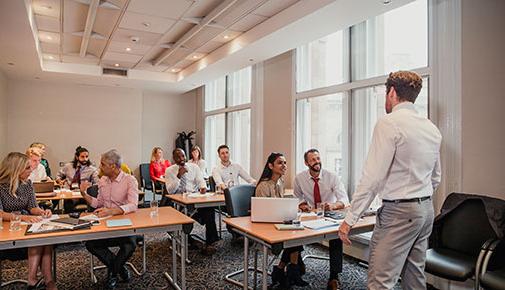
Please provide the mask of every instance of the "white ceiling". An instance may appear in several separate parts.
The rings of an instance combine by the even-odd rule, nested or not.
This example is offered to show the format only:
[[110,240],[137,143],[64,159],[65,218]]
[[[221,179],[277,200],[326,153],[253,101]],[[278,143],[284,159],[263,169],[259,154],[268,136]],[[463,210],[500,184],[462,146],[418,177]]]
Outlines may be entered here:
[[[407,3],[412,0],[395,0],[392,4],[384,5],[382,0],[366,0],[360,1],[342,0],[108,0],[25,0],[21,1],[0,1],[0,68],[11,78],[28,78],[51,79],[95,85],[109,85],[178,92],[183,92],[242,67],[264,60],[335,31]],[[129,71],[126,77],[104,76],[101,68],[119,68]]]

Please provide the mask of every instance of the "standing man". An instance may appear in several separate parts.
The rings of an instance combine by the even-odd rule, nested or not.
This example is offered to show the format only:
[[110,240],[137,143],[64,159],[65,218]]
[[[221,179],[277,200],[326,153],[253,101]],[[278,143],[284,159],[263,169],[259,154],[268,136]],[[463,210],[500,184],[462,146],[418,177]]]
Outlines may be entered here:
[[[200,169],[196,164],[190,163],[186,163],[186,159],[185,152],[179,148],[173,149],[173,159],[175,163],[165,170],[166,189],[169,194],[191,192],[199,192],[203,194],[206,192],[206,183]],[[215,217],[215,207],[209,207],[207,208],[199,208],[193,218],[205,225],[206,231],[206,246],[201,250],[204,254],[209,255],[213,254],[217,251],[214,245],[219,239],[216,226]],[[193,244],[197,241],[190,238],[189,242]]]
[[[98,197],[93,197],[87,194],[87,190],[92,184],[88,181],[83,181],[80,186],[81,195],[90,206],[96,208],[94,213],[99,217],[103,217],[128,214],[136,211],[138,204],[138,183],[134,176],[125,173],[121,170],[122,158],[116,150],[110,150],[102,155],[100,165],[100,170],[104,173],[98,184]],[[92,240],[85,243],[86,248],[104,264],[108,270],[108,277],[105,285],[107,289],[114,289],[117,284],[118,273],[122,281],[127,282],[131,279],[131,275],[125,265],[134,252],[136,247],[136,236],[130,236],[98,240]],[[120,246],[120,250],[116,255],[108,247]]]
[[[320,203],[324,204],[325,210],[336,210],[341,209],[349,204],[348,197],[343,184],[339,179],[336,173],[323,169],[318,149],[309,149],[304,155],[304,160],[308,170],[302,172],[295,176],[294,191],[294,195],[299,198],[300,202],[299,207],[302,211],[306,212],[316,208]],[[339,289],[339,279],[338,274],[342,272],[343,256],[343,252],[342,241],[339,239],[329,240],[330,268],[330,274],[327,289]]]
[[424,269],[428,239],[431,233],[434,215],[431,197],[438,186],[441,178],[440,156],[441,134],[435,125],[425,117],[418,115],[414,107],[414,103],[422,87],[422,78],[415,73],[406,71],[400,71],[390,74],[386,82],[386,98],[385,107],[387,114],[378,120],[375,127],[367,159],[363,170],[363,174],[352,201],[351,208],[339,229],[339,237],[347,244],[351,244],[348,235],[350,230],[378,194],[384,204],[377,212],[376,223],[370,246],[368,281],[368,289],[392,289],[401,274],[403,289],[426,289]]
[[223,190],[226,188],[236,186],[234,185],[239,185],[239,177],[240,177],[250,184],[256,184],[256,180],[255,180],[246,172],[242,166],[236,163],[231,163],[230,158],[229,147],[226,145],[222,145],[218,147],[217,153],[220,159],[220,163],[212,170],[212,176],[216,184],[216,188],[218,186]]

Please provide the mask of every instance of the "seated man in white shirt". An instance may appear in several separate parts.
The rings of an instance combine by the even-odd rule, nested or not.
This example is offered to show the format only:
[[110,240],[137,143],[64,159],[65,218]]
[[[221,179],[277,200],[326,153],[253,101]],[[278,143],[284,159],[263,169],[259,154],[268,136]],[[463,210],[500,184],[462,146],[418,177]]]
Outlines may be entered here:
[[32,181],[33,182],[39,182],[47,180],[52,180],[47,176],[45,168],[40,162],[41,162],[42,154],[41,150],[38,148],[30,148],[26,150],[26,154],[29,158],[32,171],[28,179]]
[[[323,169],[319,153],[317,149],[309,149],[304,155],[305,164],[309,169],[300,173],[295,177],[294,190],[294,195],[300,199],[299,208],[305,212],[316,208],[320,203],[324,204],[325,210],[336,210],[341,209],[349,204],[348,196],[343,185],[336,174],[336,173]],[[339,289],[339,279],[338,274],[342,272],[342,241],[339,239],[329,240],[330,250],[330,275],[328,285],[328,289]]]
[[[206,183],[203,178],[201,170],[196,164],[190,163],[186,163],[186,158],[185,153],[182,149],[178,148],[173,150],[173,156],[174,164],[167,168],[165,172],[166,189],[169,194],[189,192],[199,192],[203,194],[206,192]],[[193,218],[206,226],[206,246],[201,250],[205,254],[213,254],[216,250],[213,244],[219,240],[215,219],[215,208],[211,207],[207,208],[199,208]],[[196,242],[190,238],[190,243],[194,244]]]
[[222,145],[218,147],[217,153],[220,159],[220,163],[212,170],[212,176],[216,184],[216,186],[223,190],[226,188],[232,187],[239,184],[239,177],[240,177],[250,184],[256,184],[256,180],[255,180],[245,171],[243,167],[236,163],[231,163],[230,158],[229,147],[226,145]]

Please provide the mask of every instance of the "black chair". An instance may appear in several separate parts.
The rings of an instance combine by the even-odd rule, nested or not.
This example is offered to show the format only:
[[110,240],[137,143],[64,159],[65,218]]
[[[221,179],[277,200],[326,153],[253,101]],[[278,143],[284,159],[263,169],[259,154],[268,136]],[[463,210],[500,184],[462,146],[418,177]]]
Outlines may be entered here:
[[432,235],[437,235],[437,244],[426,252],[426,264],[425,271],[433,275],[454,281],[465,281],[475,276],[475,286],[477,290],[479,277],[478,271],[482,260],[486,251],[481,249],[485,244],[497,238],[495,233],[488,219],[483,202],[478,199],[467,199],[460,204],[450,212],[444,216],[438,228],[434,228]]
[[486,248],[483,250],[487,250],[483,262],[481,269],[479,281],[481,287],[487,290],[505,290],[505,240],[495,240]]
[[[142,247],[142,271],[140,271],[130,262],[125,263],[133,270],[135,274],[139,276],[143,275],[146,271],[146,245],[144,235],[137,235],[136,240],[137,246]],[[90,276],[93,283],[97,283],[97,279],[94,273],[95,269],[96,270],[107,268],[103,265],[99,266],[94,266],[94,256],[90,253]],[[98,185],[92,185],[87,190],[87,194],[91,196],[96,198],[98,195]],[[91,212],[95,209],[88,205],[88,211]]]
[[152,192],[153,192],[153,199],[155,199],[155,195],[158,194],[163,195],[164,190],[163,188],[163,184],[161,189],[156,189],[154,182],[151,178],[149,168],[150,164],[148,163],[142,163],[144,164],[140,164],[141,187],[143,191],[148,190]]
[[255,186],[247,184],[245,185],[241,185],[235,186],[229,189],[227,187],[224,191],[225,201],[227,212],[230,217],[236,217],[249,216],[251,207],[251,197],[253,197],[255,192]]
[[216,184],[214,178],[211,176],[209,176],[208,179],[208,188],[210,192],[215,192],[216,190]]

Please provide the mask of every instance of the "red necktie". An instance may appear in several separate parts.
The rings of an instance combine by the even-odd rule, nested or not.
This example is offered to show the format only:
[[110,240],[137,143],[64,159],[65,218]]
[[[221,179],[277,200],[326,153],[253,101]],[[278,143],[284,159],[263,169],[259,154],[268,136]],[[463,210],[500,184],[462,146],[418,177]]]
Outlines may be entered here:
[[319,186],[318,182],[319,178],[317,177],[312,177],[312,178],[314,181],[314,204],[316,208],[318,204],[321,203],[321,198]]

